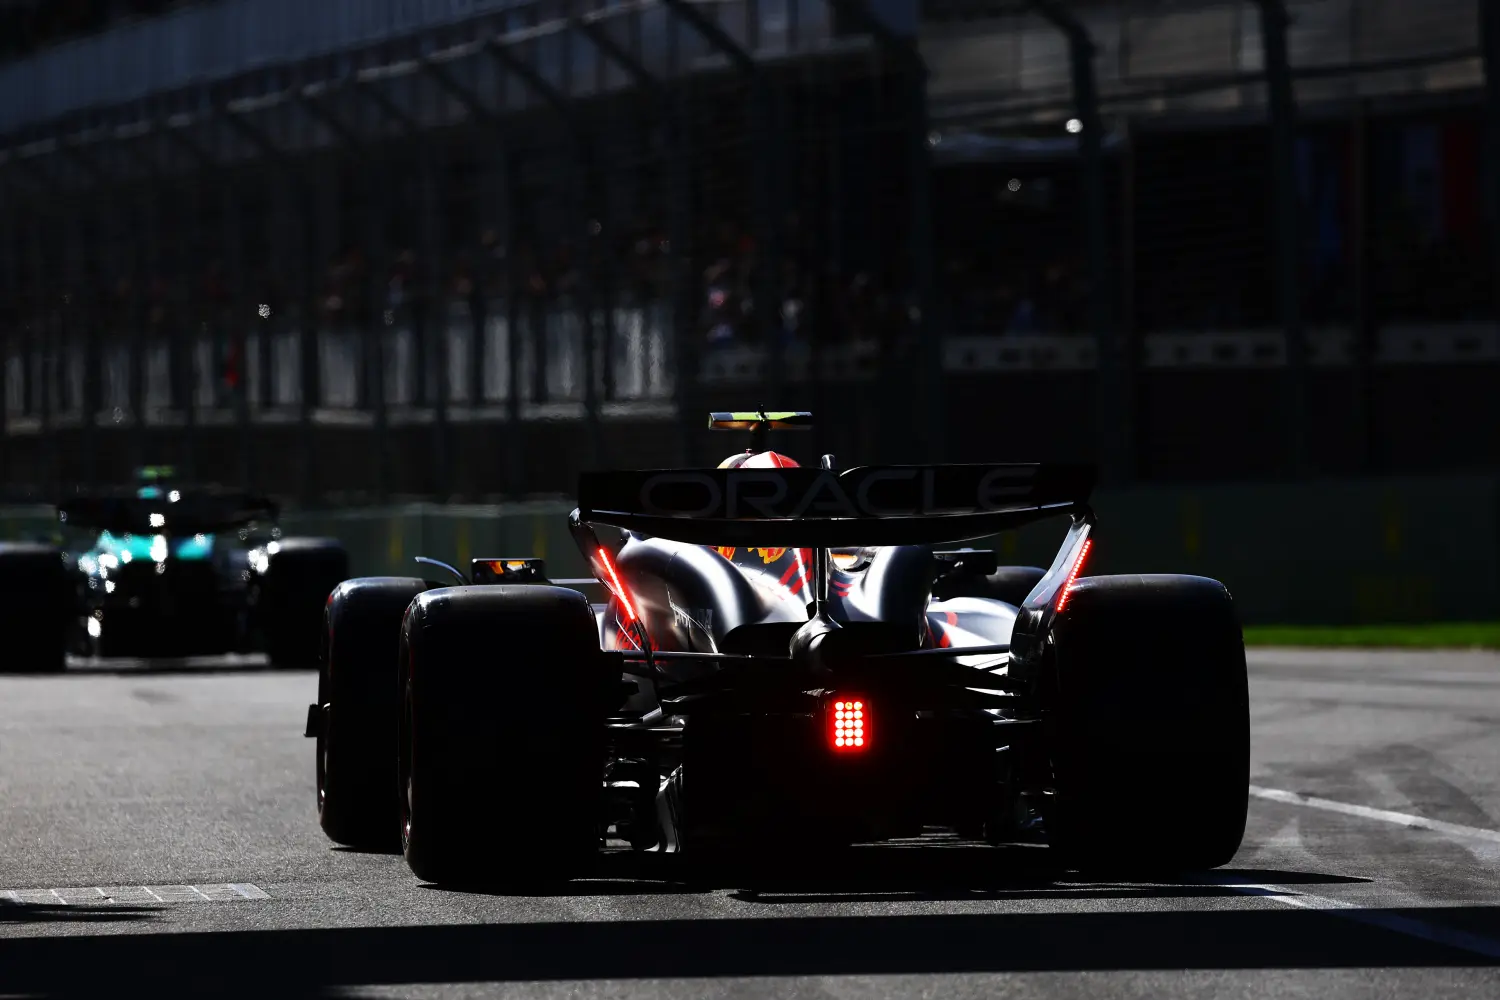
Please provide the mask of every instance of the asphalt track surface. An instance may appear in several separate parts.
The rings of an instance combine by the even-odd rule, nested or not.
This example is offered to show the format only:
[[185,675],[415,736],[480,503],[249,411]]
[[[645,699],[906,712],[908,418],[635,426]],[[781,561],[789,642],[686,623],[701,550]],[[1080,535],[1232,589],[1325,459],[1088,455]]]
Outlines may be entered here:
[[[1072,998],[1077,997],[1500,997],[1500,658],[1489,654],[1253,652],[1254,786],[1248,837],[1231,867],[1167,883],[1080,882],[1048,869],[1044,847],[988,848],[932,841],[864,849],[839,866],[700,874],[696,881],[630,857],[606,857],[600,877],[541,897],[447,891],[418,884],[399,857],[338,850],[322,839],[314,814],[311,742],[300,735],[315,676],[247,669],[247,664],[76,666],[66,677],[0,677],[0,891],[0,935],[0,996],[527,997]],[[1139,822],[1165,825],[1191,804],[1191,791],[1143,789]]]

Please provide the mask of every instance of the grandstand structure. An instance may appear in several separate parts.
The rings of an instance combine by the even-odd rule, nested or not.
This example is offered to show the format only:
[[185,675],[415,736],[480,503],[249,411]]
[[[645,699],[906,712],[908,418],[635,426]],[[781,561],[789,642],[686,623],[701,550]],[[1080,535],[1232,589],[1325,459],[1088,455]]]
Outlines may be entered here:
[[716,461],[723,446],[700,433],[706,409],[799,405],[820,414],[812,445],[863,461],[1095,458],[1114,482],[1465,471],[1500,459],[1495,243],[1500,192],[1500,16],[1477,0],[156,0],[10,0],[0,11],[0,339],[4,482],[17,500],[115,478],[144,461],[173,461],[199,478],[246,482],[312,503],[566,493],[582,467]]

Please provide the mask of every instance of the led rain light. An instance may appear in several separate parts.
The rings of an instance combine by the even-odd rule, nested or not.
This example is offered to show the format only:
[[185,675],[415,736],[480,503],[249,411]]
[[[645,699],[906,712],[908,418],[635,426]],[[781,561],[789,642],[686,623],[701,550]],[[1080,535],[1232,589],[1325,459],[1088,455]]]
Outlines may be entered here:
[[1074,562],[1066,582],[1060,591],[1056,607],[1058,614],[1063,611],[1073,588],[1092,546],[1092,539],[1085,539]]
[[869,720],[866,701],[846,696],[834,701],[830,736],[836,751],[859,751],[867,748],[869,740]]
[[601,546],[598,550],[598,555],[608,578],[605,582],[611,589],[618,599],[627,617],[628,621],[633,622],[637,621],[638,617],[629,596],[620,580],[608,550]]

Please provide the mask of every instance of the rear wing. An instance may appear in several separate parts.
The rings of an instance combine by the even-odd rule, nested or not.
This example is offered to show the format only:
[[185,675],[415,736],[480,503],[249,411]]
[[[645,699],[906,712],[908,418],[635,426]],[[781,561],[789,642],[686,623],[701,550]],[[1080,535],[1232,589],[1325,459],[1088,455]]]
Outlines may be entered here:
[[117,534],[160,534],[177,536],[215,533],[237,529],[258,522],[275,521],[279,515],[279,506],[268,497],[236,492],[193,492],[177,494],[177,499],[131,496],[86,496],[65,501],[57,505],[58,519],[64,526]]
[[731,431],[781,430],[811,430],[813,413],[806,411],[714,411],[709,416],[709,429]]
[[149,465],[138,467],[135,471],[135,479],[142,484],[153,484],[175,479],[179,476],[176,467],[169,465]]
[[1085,505],[1096,482],[1093,466],[1065,464],[959,464],[928,466],[869,466],[840,471],[806,468],[620,471],[581,474],[578,519],[692,544],[834,548],[869,545],[934,544],[982,538]]

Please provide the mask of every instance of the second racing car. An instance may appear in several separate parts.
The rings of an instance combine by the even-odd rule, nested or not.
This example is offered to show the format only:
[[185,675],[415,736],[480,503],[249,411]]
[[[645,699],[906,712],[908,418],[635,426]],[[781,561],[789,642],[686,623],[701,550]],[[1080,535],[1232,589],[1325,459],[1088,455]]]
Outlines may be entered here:
[[180,482],[171,467],[152,466],[138,471],[134,487],[79,495],[57,504],[59,544],[15,543],[0,546],[0,578],[7,586],[7,602],[0,615],[13,619],[11,649],[0,661],[0,670],[61,669],[67,652],[87,656],[149,658],[263,652],[278,666],[308,666],[316,658],[324,605],[330,593],[348,574],[347,554],[336,540],[287,538],[278,525],[278,504],[265,496]]

